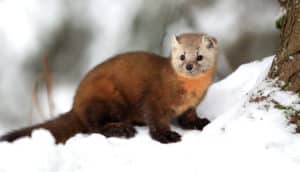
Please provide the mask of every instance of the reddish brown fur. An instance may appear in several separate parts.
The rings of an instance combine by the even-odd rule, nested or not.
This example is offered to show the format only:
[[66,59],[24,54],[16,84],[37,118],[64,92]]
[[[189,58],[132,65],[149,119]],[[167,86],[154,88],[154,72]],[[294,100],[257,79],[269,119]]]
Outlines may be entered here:
[[30,127],[15,131],[9,133],[0,138],[2,139],[0,140],[10,141],[10,142],[15,140],[23,136],[30,136],[33,129],[42,128],[49,130],[55,136],[57,144],[58,143],[62,143],[66,141],[69,138],[73,136],[77,133],[81,132],[83,133],[88,131],[84,130],[83,126],[76,117],[76,116],[73,112],[69,112],[67,113],[62,115],[52,120],[46,122],[42,124],[35,125]]
[[56,139],[57,142],[64,142],[70,137],[77,133],[101,133],[108,137],[113,136],[133,137],[136,132],[133,126],[137,124],[142,125],[149,125],[151,137],[163,143],[175,142],[180,140],[180,135],[175,132],[170,130],[170,121],[175,118],[181,116],[179,124],[184,128],[193,128],[202,129],[207,123],[207,121],[201,121],[197,116],[194,109],[199,102],[210,83],[213,77],[214,69],[194,79],[180,76],[173,69],[169,59],[151,53],[141,52],[133,52],[116,56],[109,60],[97,66],[87,74],[80,84],[76,93],[72,110],[68,113],[58,118],[48,122],[25,129],[13,132],[1,138],[3,140],[12,141],[22,136],[29,135],[34,128],[44,128],[49,129]]

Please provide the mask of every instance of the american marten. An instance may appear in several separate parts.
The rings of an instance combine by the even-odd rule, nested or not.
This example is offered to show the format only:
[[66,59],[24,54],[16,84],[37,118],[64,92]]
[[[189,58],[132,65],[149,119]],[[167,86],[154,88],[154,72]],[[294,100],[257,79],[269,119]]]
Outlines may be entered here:
[[55,138],[57,143],[63,143],[69,138],[78,133],[100,133],[107,137],[124,137],[128,138],[133,137],[136,133],[135,125],[148,125],[150,134],[152,138],[162,143],[167,143],[176,142],[181,140],[181,136],[170,128],[170,123],[177,118],[177,124],[184,129],[196,129],[200,130],[210,122],[206,119],[200,119],[197,115],[195,108],[200,102],[209,86],[212,81],[216,66],[217,50],[217,43],[216,39],[205,34],[192,34],[190,33],[172,37],[171,58],[166,58],[152,53],[144,52],[133,52],[117,55],[98,65],[87,74],[81,82],[75,95],[73,106],[70,111],[44,123],[11,132],[1,137],[1,141],[13,141],[18,138],[31,135],[32,130],[39,128],[44,128],[49,130]]

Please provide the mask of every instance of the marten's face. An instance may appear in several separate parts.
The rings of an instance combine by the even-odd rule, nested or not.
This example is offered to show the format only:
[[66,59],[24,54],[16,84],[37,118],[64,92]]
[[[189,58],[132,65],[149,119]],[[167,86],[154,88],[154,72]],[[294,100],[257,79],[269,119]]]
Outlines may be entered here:
[[206,72],[214,66],[216,61],[217,51],[217,42],[215,38],[202,34],[183,34],[178,36],[174,36],[172,42],[171,59],[171,63],[176,72],[188,77],[193,77],[198,76]]

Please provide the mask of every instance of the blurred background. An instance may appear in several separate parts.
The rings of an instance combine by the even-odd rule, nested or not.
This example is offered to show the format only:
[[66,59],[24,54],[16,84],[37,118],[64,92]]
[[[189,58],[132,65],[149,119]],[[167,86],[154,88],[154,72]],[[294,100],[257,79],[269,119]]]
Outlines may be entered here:
[[[279,11],[279,5],[277,0],[162,0],[53,0],[0,0],[0,96],[1,100],[0,107],[0,130],[7,130],[21,127],[45,120],[70,109],[77,85],[87,71],[97,64],[115,54],[128,51],[141,50],[154,52],[165,56],[169,56],[170,36],[186,32],[205,32],[216,37],[219,43],[220,51],[216,81],[224,78],[242,64],[274,54],[279,43],[279,32],[275,27],[275,21]],[[42,78],[45,70],[45,57],[48,57],[48,65],[51,71],[53,112],[49,112],[45,83]]]

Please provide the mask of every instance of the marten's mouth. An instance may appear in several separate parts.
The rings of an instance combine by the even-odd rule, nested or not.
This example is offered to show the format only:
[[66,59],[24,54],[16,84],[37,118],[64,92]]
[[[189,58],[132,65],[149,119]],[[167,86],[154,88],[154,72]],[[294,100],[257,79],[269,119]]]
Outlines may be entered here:
[[193,76],[197,75],[197,71],[195,70],[185,70],[185,72],[184,73],[189,76]]

